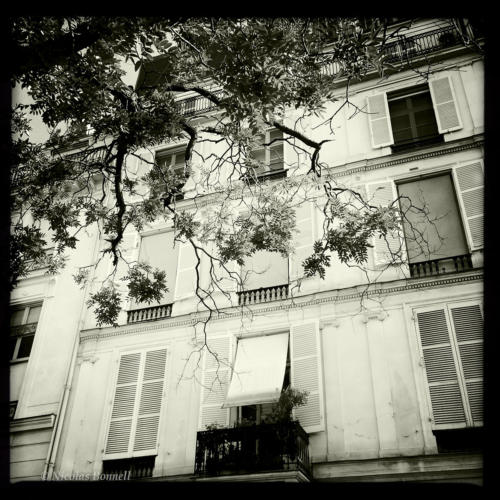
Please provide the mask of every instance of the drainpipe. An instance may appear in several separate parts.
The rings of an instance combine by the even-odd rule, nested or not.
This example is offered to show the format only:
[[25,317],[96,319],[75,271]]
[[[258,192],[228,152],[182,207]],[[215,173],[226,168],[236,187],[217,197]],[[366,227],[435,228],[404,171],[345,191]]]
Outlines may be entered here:
[[[70,393],[79,344],[79,335],[83,321],[85,306],[85,301],[90,281],[88,280],[84,288],[82,305],[76,334],[74,340],[72,351],[72,355],[69,367],[67,373],[62,395],[56,416],[54,427],[49,445],[49,449],[42,476],[42,480],[48,480],[52,479],[54,467],[66,411]],[[93,261],[95,261],[99,240],[99,231],[96,231],[93,254]]]

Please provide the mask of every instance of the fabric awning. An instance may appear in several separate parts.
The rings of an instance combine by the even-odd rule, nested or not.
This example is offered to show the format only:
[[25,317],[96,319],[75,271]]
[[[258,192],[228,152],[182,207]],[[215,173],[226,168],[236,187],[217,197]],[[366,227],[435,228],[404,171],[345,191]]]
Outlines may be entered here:
[[280,333],[271,335],[240,339],[237,346],[235,364],[226,399],[223,408],[275,402],[279,400],[283,384],[286,365],[288,342],[288,333]]

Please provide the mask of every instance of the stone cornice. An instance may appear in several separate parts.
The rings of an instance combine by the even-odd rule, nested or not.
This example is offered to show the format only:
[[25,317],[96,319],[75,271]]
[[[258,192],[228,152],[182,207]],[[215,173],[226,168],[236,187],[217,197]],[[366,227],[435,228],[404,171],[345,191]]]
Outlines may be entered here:
[[55,416],[53,413],[48,415],[36,416],[17,419],[10,422],[10,432],[18,432],[49,428],[53,427],[54,423]]
[[[330,168],[331,175],[335,177],[339,177],[378,169],[390,167],[402,164],[434,157],[446,155],[470,149],[484,147],[484,139],[481,135],[480,137],[474,136],[474,137],[459,141],[455,144],[451,143],[449,147],[441,145],[425,151],[414,152],[410,152],[397,156],[393,154],[375,159],[368,159],[358,162],[358,166],[349,166],[353,163],[347,163],[341,166],[334,166]],[[336,172],[336,169],[345,168],[345,170]],[[387,158],[391,158],[389,161]]]
[[[400,280],[382,283],[377,283],[367,287],[367,285],[316,293],[308,295],[265,304],[253,305],[243,310],[238,307],[224,309],[219,313],[214,315],[210,321],[217,321],[245,316],[259,315],[281,311],[287,311],[304,307],[337,302],[347,302],[351,300],[358,300],[362,297],[373,296],[384,296],[407,292],[413,290],[443,287],[456,284],[481,281],[483,277],[483,270],[478,270],[465,273],[452,275],[448,277],[440,277]],[[125,325],[117,327],[94,328],[80,332],[80,342],[95,339],[101,339],[124,335],[128,335],[146,333],[178,327],[191,327],[207,318],[207,313],[193,313],[186,315],[138,324]]]

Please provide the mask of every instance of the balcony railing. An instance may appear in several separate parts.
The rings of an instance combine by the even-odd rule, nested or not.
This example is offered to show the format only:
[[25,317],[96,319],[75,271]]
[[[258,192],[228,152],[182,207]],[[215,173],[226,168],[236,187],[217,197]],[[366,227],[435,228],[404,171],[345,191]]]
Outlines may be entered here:
[[172,304],[165,304],[167,305],[154,306],[140,309],[132,310],[127,312],[127,323],[133,323],[147,321],[156,320],[172,316],[171,315],[172,309]]
[[[450,25],[409,36],[400,35],[396,41],[385,44],[380,50],[380,53],[385,56],[385,62],[390,63],[410,63],[414,60],[437,52],[457,46],[461,44],[461,36],[458,30],[454,25]],[[338,63],[334,62],[325,66],[324,73],[333,76],[340,72],[341,67]],[[376,69],[371,63],[366,69],[369,71]]]
[[433,276],[452,273],[468,271],[473,269],[471,257],[468,253],[464,255],[455,256],[415,263],[410,263],[410,275],[415,278],[422,277]]
[[286,177],[287,172],[285,169],[273,170],[254,174],[248,173],[242,177],[249,184],[255,184],[258,178],[258,182],[264,182],[270,180],[277,180]]
[[145,457],[141,457],[125,459],[109,460],[104,460],[103,465],[102,474],[106,475],[106,479],[110,480],[117,479],[138,479],[152,477],[155,464],[155,456],[147,456]]
[[[185,116],[193,115],[204,112],[210,111],[217,108],[217,105],[207,98],[203,96],[196,96],[188,98],[182,99],[178,101],[178,106],[179,104],[181,114]],[[219,98],[223,97],[222,91],[213,92]]]
[[195,474],[201,476],[213,476],[243,474],[271,471],[284,471],[295,470],[303,472],[307,477],[311,477],[311,465],[308,446],[308,435],[296,421],[292,422],[254,425],[222,429],[217,429],[198,432],[195,463]]
[[269,302],[288,298],[289,285],[287,284],[263,288],[237,292],[238,298],[238,305],[249,305]]

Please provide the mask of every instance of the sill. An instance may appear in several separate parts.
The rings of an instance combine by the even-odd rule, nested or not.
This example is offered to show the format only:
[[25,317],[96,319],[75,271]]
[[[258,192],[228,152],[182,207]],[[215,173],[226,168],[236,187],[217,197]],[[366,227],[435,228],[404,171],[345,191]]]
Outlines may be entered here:
[[250,185],[256,184],[257,181],[261,183],[268,181],[272,181],[287,177],[287,171],[284,169],[280,170],[276,170],[263,173],[259,174],[255,177],[247,174],[242,176],[242,180],[246,181]]
[[29,361],[29,356],[27,357],[12,359],[8,362],[12,365],[13,364],[17,364],[24,363]]

